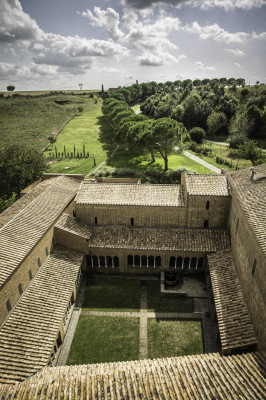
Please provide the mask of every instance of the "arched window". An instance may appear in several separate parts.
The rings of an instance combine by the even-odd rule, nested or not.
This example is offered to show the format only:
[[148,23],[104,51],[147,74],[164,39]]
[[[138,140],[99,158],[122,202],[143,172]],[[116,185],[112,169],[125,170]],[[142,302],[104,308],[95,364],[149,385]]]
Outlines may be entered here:
[[143,267],[147,267],[147,256],[145,255],[144,254],[141,258],[141,266]]
[[140,256],[139,255],[135,255],[134,258],[134,263],[136,267],[139,267],[140,265]]
[[161,267],[161,257],[160,256],[156,256],[155,261],[155,266],[157,267]]
[[195,257],[194,256],[191,260],[191,264],[190,268],[192,269],[196,269],[197,263],[197,258]]
[[205,220],[204,223],[204,228],[208,228],[208,220]]
[[207,201],[206,204],[206,210],[209,210],[210,206],[210,201]]
[[190,258],[189,257],[185,257],[184,262],[184,268],[185,270],[189,269]]
[[98,257],[97,256],[93,256],[92,258],[93,262],[93,267],[98,267],[99,265],[98,261]]
[[107,263],[107,267],[112,267],[112,257],[108,256],[106,258]]
[[119,259],[116,255],[113,259],[114,263],[114,267],[117,268],[119,267]]
[[171,268],[171,269],[175,268],[175,262],[176,258],[173,256],[170,257],[169,268]]
[[30,268],[29,273],[29,279],[31,280],[33,276],[32,274],[32,270]]
[[133,256],[132,255],[128,255],[128,266],[132,267],[133,265]]
[[204,259],[202,256],[200,259],[199,257],[198,264],[198,268],[203,268],[204,263]]
[[100,267],[105,267],[105,257],[104,256],[100,256],[99,258],[100,262]]
[[183,258],[182,257],[178,257],[177,260],[176,268],[177,267],[178,268],[182,268],[183,260]]
[[149,256],[148,259],[148,266],[150,267],[154,267],[154,256]]

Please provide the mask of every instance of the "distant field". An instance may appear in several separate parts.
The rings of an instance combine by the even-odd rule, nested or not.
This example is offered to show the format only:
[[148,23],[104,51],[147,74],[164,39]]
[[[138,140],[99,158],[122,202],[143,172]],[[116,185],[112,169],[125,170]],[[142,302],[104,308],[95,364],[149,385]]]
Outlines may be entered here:
[[61,127],[77,110],[79,106],[88,104],[89,100],[88,96],[82,96],[61,94],[42,97],[17,97],[0,98],[0,123],[1,127],[0,136],[0,147],[10,144],[17,143],[23,143],[28,144],[40,151],[48,142],[47,138],[58,131]]

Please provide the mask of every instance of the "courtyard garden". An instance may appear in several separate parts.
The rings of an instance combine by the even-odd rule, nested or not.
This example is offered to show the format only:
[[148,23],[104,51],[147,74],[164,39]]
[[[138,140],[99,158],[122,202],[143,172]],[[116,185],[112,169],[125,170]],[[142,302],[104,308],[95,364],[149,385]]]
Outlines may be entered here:
[[[164,319],[158,318],[148,313],[179,313],[188,315],[194,311],[194,303],[193,298],[180,297],[170,298],[160,298],[159,280],[142,281],[134,279],[96,278],[89,276],[87,283],[83,305],[77,327],[68,357],[67,365],[87,363],[96,363],[122,361],[137,360],[141,357],[140,350],[142,323],[147,324],[147,333],[145,342],[147,358],[154,358],[198,354],[203,353],[203,344],[201,320],[194,320],[165,317]],[[141,298],[143,287],[147,302],[147,310],[143,309],[143,304]]]

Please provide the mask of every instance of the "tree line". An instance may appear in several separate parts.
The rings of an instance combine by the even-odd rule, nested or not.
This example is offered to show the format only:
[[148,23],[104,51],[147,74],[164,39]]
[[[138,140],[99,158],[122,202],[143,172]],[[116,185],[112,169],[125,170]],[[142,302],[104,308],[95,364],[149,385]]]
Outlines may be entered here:
[[[241,155],[250,156],[250,151],[242,150],[248,146],[253,148],[254,157],[250,159],[254,162],[262,158],[262,153],[257,148],[256,139],[262,138],[266,139],[266,113],[264,109],[266,104],[266,91],[264,87],[260,88],[259,81],[254,87],[246,87],[244,78],[233,79],[220,78],[220,79],[187,80],[162,83],[153,82],[133,85],[128,87],[120,87],[108,98],[104,101],[102,110],[114,128],[115,141],[126,148],[140,151],[146,149],[151,153],[151,162],[155,162],[155,152],[160,153],[164,160],[165,170],[168,170],[168,156],[174,145],[184,148],[190,146],[194,142],[201,143],[206,136],[214,140],[222,136],[225,141],[227,137],[231,147],[235,149],[241,149]],[[138,102],[142,103],[140,107],[142,114],[136,115],[129,106]]]

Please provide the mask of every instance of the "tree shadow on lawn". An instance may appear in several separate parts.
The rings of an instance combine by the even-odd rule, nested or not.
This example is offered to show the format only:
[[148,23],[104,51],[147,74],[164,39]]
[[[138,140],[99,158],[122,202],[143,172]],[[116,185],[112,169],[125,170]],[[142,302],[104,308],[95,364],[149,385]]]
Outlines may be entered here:
[[107,163],[108,166],[116,168],[128,168],[144,173],[151,169],[156,169],[163,173],[163,167],[158,162],[152,163],[149,153],[143,154],[136,153],[127,151],[120,148],[111,159]]
[[101,116],[97,118],[97,121],[96,125],[99,125],[99,141],[102,145],[103,151],[104,149],[107,153],[107,157],[109,157],[117,145],[115,142],[113,129],[109,124],[104,117],[105,116]]

